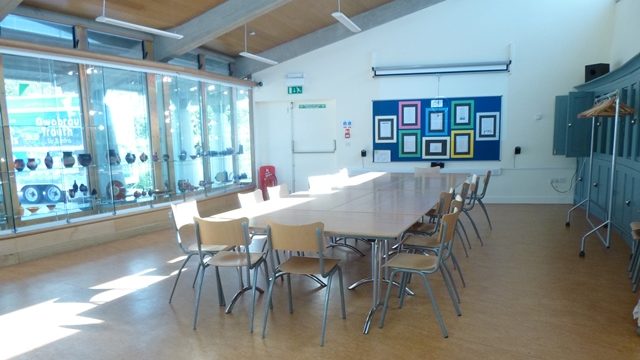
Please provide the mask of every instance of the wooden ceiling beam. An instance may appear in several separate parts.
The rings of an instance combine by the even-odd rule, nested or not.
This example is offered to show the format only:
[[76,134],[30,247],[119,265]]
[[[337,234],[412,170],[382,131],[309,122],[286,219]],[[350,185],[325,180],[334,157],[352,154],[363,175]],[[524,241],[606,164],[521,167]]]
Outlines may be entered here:
[[0,0],[0,20],[4,19],[8,14],[15,10],[18,5],[23,1],[21,0]]
[[183,39],[177,40],[155,36],[154,45],[154,59],[158,61],[164,61],[188,52],[236,28],[289,2],[291,0],[228,0],[185,23],[169,30],[183,35]]
[[[355,34],[348,30],[340,23],[334,24],[270,49],[257,55],[281,62],[288,60],[349,37]],[[351,18],[363,31],[367,30],[429,7],[446,0],[404,0],[391,2],[365,12]],[[238,57],[234,64],[234,70],[232,76],[242,78],[268,67],[268,65],[244,58]]]

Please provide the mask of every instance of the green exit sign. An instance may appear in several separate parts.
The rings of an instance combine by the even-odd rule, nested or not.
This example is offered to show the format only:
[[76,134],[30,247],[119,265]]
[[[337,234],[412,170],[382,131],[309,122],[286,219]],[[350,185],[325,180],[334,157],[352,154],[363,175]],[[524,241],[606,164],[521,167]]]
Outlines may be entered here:
[[302,94],[303,92],[303,87],[301,86],[288,86],[288,94]]

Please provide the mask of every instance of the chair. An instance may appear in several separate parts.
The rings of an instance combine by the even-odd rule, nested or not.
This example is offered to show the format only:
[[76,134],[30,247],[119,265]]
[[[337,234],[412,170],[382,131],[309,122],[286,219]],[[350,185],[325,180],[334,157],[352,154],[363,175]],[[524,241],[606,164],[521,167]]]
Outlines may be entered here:
[[[176,232],[176,240],[179,248],[186,256],[176,276],[169,300],[170,304],[183,269],[192,256],[199,254],[195,233],[194,217],[199,215],[199,213],[196,201],[188,201],[183,203],[171,204],[171,217],[173,221]],[[211,245],[202,247],[203,252],[212,255],[219,251],[228,250],[228,246]],[[194,283],[201,268],[199,263],[196,274],[194,279]]]
[[342,319],[346,318],[342,272],[337,259],[325,258],[323,253],[324,243],[324,226],[321,222],[304,225],[294,226],[270,223],[267,230],[268,236],[269,251],[272,264],[276,264],[274,257],[274,251],[305,252],[316,252],[318,257],[300,256],[291,256],[279,265],[274,265],[274,271],[269,283],[267,298],[265,304],[262,337],[265,338],[269,311],[272,305],[271,301],[274,284],[278,277],[287,276],[289,313],[293,313],[293,306],[290,275],[313,275],[318,274],[327,279],[322,330],[320,345],[324,345],[328,307],[333,276],[337,273],[340,287],[342,314]]
[[470,211],[474,208],[476,200],[479,181],[478,176],[474,174],[471,181],[469,185],[469,192],[466,198],[466,204],[462,207],[462,211],[466,216],[469,220],[482,246],[484,245],[475,222],[471,216]]
[[[250,313],[249,331],[253,332],[253,322],[255,309],[256,291],[263,291],[257,287],[257,277],[259,265],[264,264],[265,275],[268,281],[268,271],[265,259],[265,254],[261,252],[249,252],[250,239],[248,225],[248,219],[244,218],[232,220],[194,217],[201,270],[199,274],[199,283],[196,295],[193,328],[196,329],[200,298],[206,269],[210,266],[215,267],[219,299],[224,299],[223,288],[220,280],[219,267],[246,268],[246,274],[248,281],[248,286],[244,286],[235,294],[225,312],[229,314],[240,295],[249,290],[253,290],[253,295]],[[233,247],[233,250],[220,251],[212,255],[202,249],[212,245]],[[253,281],[251,281],[251,271],[253,271]]]
[[[439,250],[439,238],[434,235],[435,231],[428,233],[407,233],[400,244],[400,251],[407,250],[410,252],[432,253],[436,255],[440,255]],[[458,302],[460,302],[460,298],[450,271],[446,264],[447,259],[451,259],[454,267],[458,272],[464,288],[466,285],[461,269],[453,250],[454,237],[452,237],[450,242],[445,247],[442,255],[442,266],[445,271],[451,280],[451,283]],[[463,203],[459,196],[454,200],[450,200],[449,204],[443,213],[449,213],[454,211],[454,209],[462,209]],[[440,219],[434,224],[436,232],[441,223]],[[464,249],[464,242],[462,242],[463,247]]]
[[248,193],[239,193],[237,194],[240,205],[241,208],[245,208],[253,206],[258,203],[263,202],[264,200],[261,189],[257,189],[253,191]]
[[632,291],[636,293],[640,279],[640,222],[630,222],[631,236],[633,241],[632,248],[632,256],[628,268],[629,276],[632,282]]
[[289,196],[289,191],[288,187],[286,183],[270,187],[267,187],[268,196],[269,200],[272,200],[287,197]]
[[491,170],[488,170],[484,178],[483,184],[483,188],[481,194],[477,195],[476,193],[476,199],[478,203],[483,211],[487,219],[490,228],[492,231],[492,224],[486,208],[485,205],[482,200],[484,199],[491,176],[492,173]]
[[[384,264],[383,266],[390,270],[389,280],[393,280],[396,274],[401,273],[402,275],[400,286],[400,308],[402,308],[406,292],[406,286],[412,274],[419,275],[423,280],[424,285],[431,300],[433,310],[440,327],[443,337],[448,338],[448,333],[428,279],[428,276],[439,271],[441,272],[458,317],[461,312],[452,289],[452,285],[449,278],[442,271],[443,257],[444,251],[453,238],[456,222],[460,213],[457,209],[452,213],[442,216],[442,223],[437,233],[438,245],[437,255],[430,255],[416,254],[403,252],[399,253]],[[379,327],[383,328],[387,310],[392,286],[392,282],[390,281],[385,295],[382,314]]]

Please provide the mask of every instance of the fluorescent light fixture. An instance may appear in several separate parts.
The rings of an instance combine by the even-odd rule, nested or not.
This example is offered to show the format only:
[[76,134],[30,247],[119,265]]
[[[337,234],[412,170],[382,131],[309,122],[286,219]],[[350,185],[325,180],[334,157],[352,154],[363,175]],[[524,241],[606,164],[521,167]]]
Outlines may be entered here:
[[508,72],[510,68],[511,60],[507,61],[487,62],[462,64],[450,64],[419,66],[390,66],[372,67],[374,77],[387,76],[429,75],[455,74],[470,73],[497,72]]
[[244,28],[244,51],[239,53],[240,56],[248,58],[253,60],[271,65],[275,65],[279,63],[278,62],[249,52],[247,48],[247,26],[245,23]]
[[108,17],[104,16],[105,15],[96,17],[95,21],[121,27],[139,31],[175,39],[182,39],[183,35],[158,29],[145,26],[115,19]]
[[239,53],[239,55],[250,59],[264,63],[271,65],[275,65],[279,63],[278,62],[258,55],[246,51],[242,51],[244,52]]
[[349,18],[343,13],[339,11],[335,12],[334,11],[331,15],[337,20],[351,31],[355,33],[360,32],[361,28],[357,25]]
[[111,18],[106,16],[106,0],[103,0],[102,9],[102,15],[97,17],[96,17],[95,21],[121,27],[148,33],[160,36],[176,39],[182,39],[183,35],[141,25],[124,21]]

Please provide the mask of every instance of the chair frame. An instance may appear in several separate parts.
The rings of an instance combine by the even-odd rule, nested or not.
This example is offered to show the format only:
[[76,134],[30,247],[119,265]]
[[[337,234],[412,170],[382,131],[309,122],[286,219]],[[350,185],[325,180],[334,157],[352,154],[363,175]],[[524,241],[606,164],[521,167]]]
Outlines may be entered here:
[[[397,273],[401,273],[402,277],[400,283],[401,290],[404,290],[412,275],[417,274],[423,279],[423,283],[431,300],[432,307],[439,325],[443,337],[448,338],[448,333],[427,276],[439,271],[441,272],[454,307],[458,316],[461,316],[461,311],[448,277],[442,272],[443,256],[433,255],[437,257],[436,262],[434,267],[427,270],[403,267],[395,267],[393,264],[393,259],[404,256],[412,256],[417,254],[399,253],[387,263],[384,266],[391,269],[391,273],[389,279],[393,280]],[[458,220],[459,211],[454,212],[443,216],[439,231],[437,235],[439,239],[438,254],[443,254],[445,247],[453,238],[455,231],[455,224]],[[386,315],[392,286],[390,282],[387,289],[383,304],[383,309],[379,327],[383,328]],[[405,291],[400,291],[400,303],[399,307],[402,308],[405,297]]]
[[[287,280],[288,298],[289,312],[293,314],[293,302],[291,284],[291,274],[307,276],[316,274],[302,273],[293,273],[284,271],[281,267],[286,266],[288,260],[295,258],[304,259],[317,259],[319,271],[318,273],[322,278],[327,278],[327,282],[325,295],[321,338],[320,345],[323,346],[325,341],[326,326],[330,293],[333,278],[336,273],[338,274],[341,300],[342,318],[346,319],[346,312],[344,296],[344,286],[342,270],[339,264],[337,263],[329,269],[325,269],[325,257],[323,253],[324,245],[324,225],[321,223],[316,223],[298,226],[285,225],[272,223],[267,226],[267,239],[270,259],[273,266],[273,276],[269,279],[269,283],[265,305],[262,332],[262,338],[265,338],[269,311],[272,307],[272,297],[274,285],[278,278],[286,276]],[[315,234],[317,249],[318,258],[313,258],[302,255],[292,255],[289,259],[281,263],[277,262],[275,257],[278,251],[290,251],[294,252],[307,251],[311,251],[310,247],[294,249],[288,249],[279,245],[273,246],[273,227],[279,227],[283,229],[292,228],[315,227]],[[283,242],[291,241],[289,238]],[[311,241],[309,237],[306,242]]]
[[491,170],[488,170],[484,178],[483,183],[483,187],[482,191],[479,196],[476,193],[476,200],[480,206],[483,211],[488,222],[489,226],[491,230],[493,229],[491,221],[488,212],[484,203],[482,200],[484,199],[492,173]]
[[[242,280],[240,290],[234,295],[230,303],[225,310],[227,314],[231,313],[235,304],[241,295],[247,291],[252,290],[252,304],[250,312],[249,330],[253,332],[254,317],[255,313],[256,292],[265,292],[257,286],[257,276],[260,265],[264,265],[265,276],[268,282],[269,273],[264,253],[252,253],[248,250],[252,239],[249,234],[248,219],[244,218],[232,220],[220,220],[213,221],[198,217],[194,217],[201,270],[199,274],[199,284],[196,295],[193,327],[194,331],[196,328],[199,310],[200,298],[206,269],[210,266],[214,266],[216,275],[218,295],[219,299],[224,305],[224,294],[219,272],[219,267],[238,267],[236,266],[223,265],[217,262],[217,257],[221,257],[228,254],[244,254],[244,256],[237,256],[238,260],[244,260],[244,264],[239,266],[246,268],[247,286],[243,285]],[[211,228],[216,227],[215,225],[202,226],[206,223],[226,224],[230,226],[238,225],[242,233],[242,243],[236,240],[225,242],[224,245],[235,246],[234,250],[220,251],[213,255],[208,254],[207,252],[202,250],[203,238],[210,234],[210,230],[215,233]],[[251,258],[252,255],[260,255],[254,262]],[[251,273],[253,270],[253,281],[251,281]],[[208,228],[203,232],[204,226]]]

